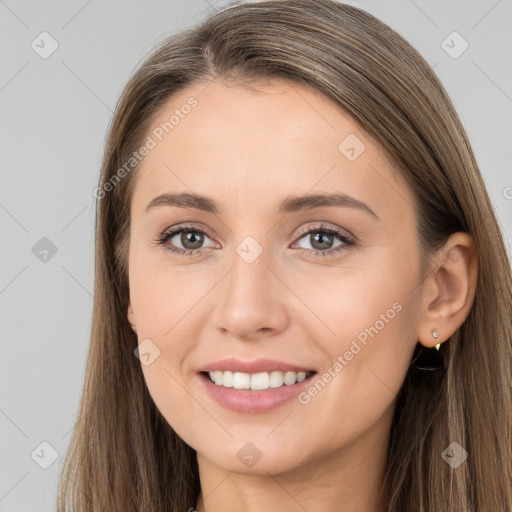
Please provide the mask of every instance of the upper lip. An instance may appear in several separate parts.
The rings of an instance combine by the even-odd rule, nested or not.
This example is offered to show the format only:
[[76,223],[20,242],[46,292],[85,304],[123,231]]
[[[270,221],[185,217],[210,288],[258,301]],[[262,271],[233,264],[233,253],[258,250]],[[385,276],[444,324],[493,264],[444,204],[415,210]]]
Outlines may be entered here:
[[296,372],[303,372],[314,371],[314,370],[306,368],[293,364],[271,359],[259,359],[251,361],[245,361],[234,358],[226,358],[228,359],[219,360],[205,365],[197,371],[199,372],[222,371],[228,371],[249,373],[251,374],[264,372],[279,371],[285,372],[289,371]]

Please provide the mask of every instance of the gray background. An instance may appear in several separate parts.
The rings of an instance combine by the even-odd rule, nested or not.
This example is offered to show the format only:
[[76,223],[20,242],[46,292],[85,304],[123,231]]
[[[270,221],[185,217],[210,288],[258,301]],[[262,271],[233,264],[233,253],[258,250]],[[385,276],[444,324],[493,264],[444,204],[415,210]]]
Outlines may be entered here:
[[[0,217],[3,238],[0,282],[1,326],[1,368],[0,425],[1,431],[0,512],[54,511],[57,481],[77,410],[84,374],[93,300],[93,259],[94,195],[107,126],[125,81],[155,43],[180,29],[195,23],[225,1],[69,1],[65,2],[0,0],[0,38],[3,62],[0,73],[1,164]],[[511,39],[512,0],[439,1],[411,0],[361,0],[352,2],[380,18],[411,42],[434,68],[452,98],[470,138],[510,250],[512,230],[512,175],[511,171],[512,93]],[[440,45],[455,30],[470,44],[458,58],[452,58]],[[49,49],[49,38],[42,43],[39,35],[46,30],[58,43],[58,49],[45,60],[31,47],[33,41]],[[459,52],[462,40],[448,41]],[[54,449],[58,458],[46,469],[42,467],[51,463]]]

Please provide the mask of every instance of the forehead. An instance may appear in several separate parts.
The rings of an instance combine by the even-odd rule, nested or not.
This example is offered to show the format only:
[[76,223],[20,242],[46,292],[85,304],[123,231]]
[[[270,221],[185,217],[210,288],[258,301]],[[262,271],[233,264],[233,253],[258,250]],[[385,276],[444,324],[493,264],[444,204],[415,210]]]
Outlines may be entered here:
[[397,217],[411,209],[412,199],[402,178],[387,157],[381,146],[341,107],[312,87],[281,80],[274,80],[246,85],[216,81],[193,85],[177,93],[162,106],[153,120],[148,134],[154,146],[138,166],[132,207],[142,208],[142,199],[147,202],[160,193],[170,191],[191,192],[222,196],[221,203],[229,201],[233,208],[261,208],[266,201],[270,207],[280,196],[291,194],[342,192],[372,204],[373,210],[392,209]]

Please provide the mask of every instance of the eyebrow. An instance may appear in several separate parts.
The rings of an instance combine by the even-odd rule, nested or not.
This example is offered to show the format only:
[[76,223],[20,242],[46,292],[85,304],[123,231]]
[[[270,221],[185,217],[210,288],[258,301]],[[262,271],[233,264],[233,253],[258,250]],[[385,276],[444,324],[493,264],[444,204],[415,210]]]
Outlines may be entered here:
[[[282,201],[279,207],[278,214],[284,214],[321,207],[349,207],[362,210],[368,213],[375,218],[379,219],[376,213],[366,204],[357,199],[342,193],[335,193],[331,194],[321,194],[297,196],[289,196]],[[201,195],[193,193],[163,193],[150,201],[145,210],[146,212],[153,208],[160,206],[174,206],[189,209],[195,209],[215,214],[222,213],[221,209],[216,201],[211,198]]]

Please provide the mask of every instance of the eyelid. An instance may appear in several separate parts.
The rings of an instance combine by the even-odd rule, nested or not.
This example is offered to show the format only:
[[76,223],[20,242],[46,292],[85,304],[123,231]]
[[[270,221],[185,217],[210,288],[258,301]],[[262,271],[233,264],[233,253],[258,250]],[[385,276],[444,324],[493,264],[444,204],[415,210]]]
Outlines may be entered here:
[[[322,221],[304,226],[294,237],[294,241],[292,247],[302,239],[306,234],[317,232],[322,232],[331,234],[341,240],[342,244],[335,248],[331,248],[324,251],[315,249],[298,248],[300,252],[316,257],[320,256],[325,257],[335,257],[338,253],[355,245],[359,241],[356,237],[346,230],[336,225],[332,225]],[[155,243],[165,247],[166,242],[181,232],[186,231],[196,231],[204,234],[213,241],[215,237],[210,229],[202,223],[181,223],[165,229],[156,239]],[[196,249],[184,249],[177,247],[166,247],[167,250],[182,256],[187,256],[192,257],[201,255],[213,247],[209,246]]]
[[[314,225],[308,224],[302,228],[293,236],[298,239],[302,237],[309,232],[315,230],[327,230],[344,236],[354,243],[358,241],[357,237],[350,232],[343,228],[336,226],[324,221],[317,221],[312,224]],[[163,237],[167,234],[180,229],[191,229],[199,228],[199,231],[203,230],[210,238],[214,238],[215,236],[212,230],[205,225],[199,222],[197,223],[188,223],[181,223],[169,227],[164,230],[161,235]]]
[[216,236],[210,228],[205,225],[201,223],[197,223],[181,223],[171,226],[167,228],[162,232],[160,236],[164,237],[168,234],[175,232],[179,232],[181,230],[185,231],[187,230],[192,231],[196,229],[200,232],[203,232],[211,238],[213,238]]
[[330,223],[319,221],[317,223],[313,223],[313,225],[308,225],[301,229],[296,236],[297,239],[299,239],[310,232],[319,231],[326,231],[336,235],[337,236],[348,239],[350,242],[355,243],[357,242],[357,238],[351,233],[345,229],[335,225],[330,225]]

